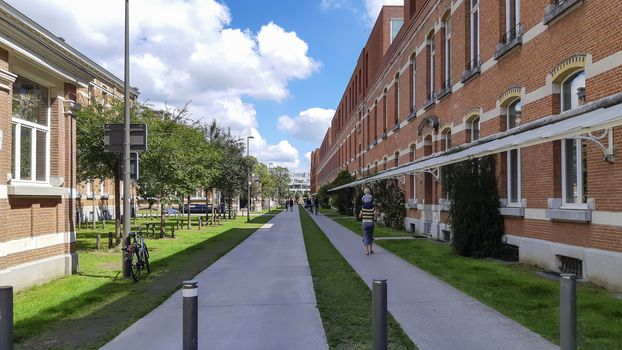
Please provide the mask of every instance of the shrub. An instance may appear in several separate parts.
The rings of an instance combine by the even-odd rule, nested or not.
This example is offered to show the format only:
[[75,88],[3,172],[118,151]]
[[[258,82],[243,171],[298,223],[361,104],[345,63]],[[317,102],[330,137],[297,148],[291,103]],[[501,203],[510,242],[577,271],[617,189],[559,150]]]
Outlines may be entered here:
[[449,218],[453,233],[452,245],[460,255],[473,257],[487,257],[495,254],[502,248],[503,222],[499,210],[499,200],[497,190],[495,174],[495,162],[492,156],[466,161],[445,166],[442,172],[443,176],[443,189],[447,198],[451,203]]

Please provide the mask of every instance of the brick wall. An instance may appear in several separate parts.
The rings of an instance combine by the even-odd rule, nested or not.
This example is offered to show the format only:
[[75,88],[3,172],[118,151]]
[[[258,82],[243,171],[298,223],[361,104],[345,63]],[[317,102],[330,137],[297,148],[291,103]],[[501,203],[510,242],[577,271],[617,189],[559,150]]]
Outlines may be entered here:
[[[441,28],[440,23],[451,6],[450,0],[437,2],[422,2],[415,15],[410,17],[410,1],[405,2],[404,13],[405,23],[401,33],[386,51],[375,78],[370,80],[364,96],[358,100],[353,112],[362,111],[360,122],[363,128],[361,143],[363,151],[348,167],[349,172],[365,173],[368,164],[382,163],[385,156],[391,158],[396,150],[406,151],[415,142],[421,144],[427,134],[437,135],[444,126],[462,127],[452,132],[452,146],[470,141],[470,132],[464,124],[469,112],[481,110],[485,113],[498,109],[500,96],[510,88],[519,87],[522,95],[539,96],[523,103],[522,124],[561,112],[559,87],[551,84],[547,77],[556,66],[573,55],[586,54],[586,65],[602,64],[602,60],[622,51],[622,29],[615,20],[622,11],[622,2],[613,0],[595,1],[586,0],[547,25],[543,25],[544,8],[549,4],[549,0],[521,0],[521,22],[525,30],[524,43],[508,52],[497,60],[493,60],[501,35],[505,33],[505,10],[503,1],[480,2],[480,52],[483,71],[463,84],[458,84],[469,60],[469,1],[463,1],[451,15],[451,80],[457,89],[424,111],[420,109],[425,102],[429,75],[426,39],[433,28]],[[506,224],[508,231],[518,235],[574,245],[622,252],[619,242],[621,223],[606,225],[567,223],[508,217]],[[527,201],[527,208],[546,210],[549,198],[561,198],[561,147],[558,141],[524,148],[521,152],[522,197]],[[587,196],[595,200],[595,211],[622,213],[622,172],[619,164],[605,162],[598,146],[588,141],[588,177]],[[334,153],[357,124],[351,121],[331,131],[330,141],[326,138],[315,152],[312,162],[312,176],[316,188],[332,181],[338,170],[346,165],[345,160]],[[367,146],[373,143],[375,132],[379,138],[383,131],[383,96],[386,87],[389,129],[395,112],[395,75],[400,75],[399,121],[405,121],[411,111],[412,71],[409,64],[416,50],[415,104],[419,115],[366,152]],[[586,102],[593,101],[622,92],[622,61],[586,79]],[[417,199],[436,204],[442,195],[440,184],[422,175],[417,177]],[[436,49],[434,83],[437,93],[443,80],[443,29],[434,34]],[[480,124],[481,137],[504,131],[506,127],[504,108],[492,118]],[[498,189],[501,197],[507,197],[506,158],[504,153],[497,156]],[[440,130],[425,130],[419,135],[418,128],[430,116],[439,117]],[[440,150],[440,144],[436,140],[430,148],[422,147],[416,150],[416,159]],[[622,126],[614,129],[615,150],[622,150]],[[377,36],[371,35],[366,47],[383,44]],[[420,211],[408,209],[407,216],[416,219],[420,217]],[[409,156],[401,156],[399,164],[410,161]],[[407,195],[410,199],[410,185],[406,182]],[[358,119],[345,116],[345,120]]]

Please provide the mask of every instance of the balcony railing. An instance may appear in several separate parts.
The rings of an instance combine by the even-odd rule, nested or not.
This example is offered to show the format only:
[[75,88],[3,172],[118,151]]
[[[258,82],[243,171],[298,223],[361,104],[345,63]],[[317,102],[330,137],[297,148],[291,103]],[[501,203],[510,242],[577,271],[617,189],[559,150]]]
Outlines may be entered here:
[[499,42],[496,47],[496,51],[493,58],[498,59],[507,53],[514,47],[522,44],[522,38],[524,31],[524,26],[520,23],[505,33],[500,36]]
[[481,65],[480,57],[478,56],[471,60],[472,61],[467,62],[467,66],[465,70],[462,74],[461,82],[464,83],[470,79],[475,75],[480,73]]

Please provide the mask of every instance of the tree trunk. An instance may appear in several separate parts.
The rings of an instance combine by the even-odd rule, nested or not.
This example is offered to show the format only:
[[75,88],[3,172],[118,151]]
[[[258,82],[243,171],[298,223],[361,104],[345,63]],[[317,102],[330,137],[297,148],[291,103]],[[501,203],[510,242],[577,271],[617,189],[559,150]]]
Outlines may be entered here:
[[163,238],[164,236],[165,215],[164,214],[164,206],[162,203],[162,195],[160,198],[160,237]]
[[187,229],[190,230],[191,228],[191,214],[190,205],[191,197],[192,196],[188,195],[187,213],[187,220],[188,218]]
[[[205,188],[204,187],[203,192],[205,195],[205,225],[206,227],[209,222],[209,212],[207,208],[209,205],[209,197],[207,194],[207,188]],[[212,212],[214,210],[213,206],[212,208]]]

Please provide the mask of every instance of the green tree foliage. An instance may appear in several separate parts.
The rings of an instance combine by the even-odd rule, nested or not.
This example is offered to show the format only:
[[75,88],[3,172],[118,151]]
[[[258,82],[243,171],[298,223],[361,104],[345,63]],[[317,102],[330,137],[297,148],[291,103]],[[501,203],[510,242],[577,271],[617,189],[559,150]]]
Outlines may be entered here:
[[503,222],[499,210],[499,200],[497,190],[495,174],[495,162],[492,156],[470,160],[446,166],[443,170],[443,188],[446,194],[446,198],[451,202],[451,208],[449,214],[451,226],[453,233],[452,244],[460,255],[479,258],[491,256],[497,253],[502,246]]
[[375,205],[384,216],[384,223],[388,226],[395,228],[402,228],[405,214],[405,197],[403,192],[399,186],[397,180],[393,179],[386,179],[374,183],[370,187],[371,193],[374,197],[374,201]]
[[[354,188],[345,188],[337,191],[330,192],[330,204],[336,208],[337,208],[338,212],[344,215],[354,215]],[[334,181],[330,185],[328,189],[333,188],[353,182],[356,178],[350,174],[347,170],[341,170],[338,174]]]

